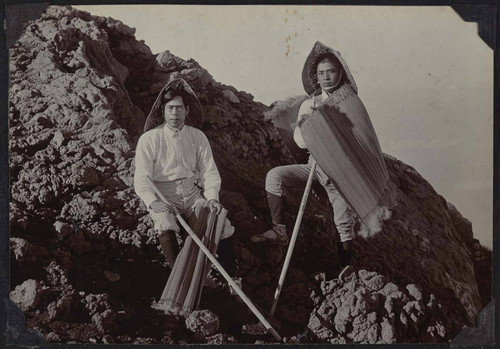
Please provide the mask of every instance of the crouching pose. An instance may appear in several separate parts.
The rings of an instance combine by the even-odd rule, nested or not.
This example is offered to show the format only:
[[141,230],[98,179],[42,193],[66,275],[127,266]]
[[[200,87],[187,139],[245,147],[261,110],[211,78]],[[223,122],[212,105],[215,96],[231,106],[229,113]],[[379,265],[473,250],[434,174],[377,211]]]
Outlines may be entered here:
[[271,229],[262,234],[253,236],[251,241],[258,243],[269,241],[286,246],[289,242],[284,219],[284,209],[286,189],[294,187],[305,187],[313,162],[318,162],[313,177],[314,181],[319,182],[326,191],[333,210],[334,220],[340,239],[338,250],[341,266],[350,265],[355,235],[354,228],[356,220],[360,219],[362,236],[372,235],[380,230],[381,221],[388,217],[388,210],[392,205],[392,195],[389,188],[389,179],[379,144],[374,130],[366,110],[357,95],[357,87],[347,66],[338,52],[317,41],[306,60],[302,74],[304,88],[308,95],[289,99],[278,103],[268,114],[288,147],[294,154],[300,154],[300,149],[310,152],[308,164],[296,164],[276,167],[269,171],[266,178],[266,188],[273,225]]

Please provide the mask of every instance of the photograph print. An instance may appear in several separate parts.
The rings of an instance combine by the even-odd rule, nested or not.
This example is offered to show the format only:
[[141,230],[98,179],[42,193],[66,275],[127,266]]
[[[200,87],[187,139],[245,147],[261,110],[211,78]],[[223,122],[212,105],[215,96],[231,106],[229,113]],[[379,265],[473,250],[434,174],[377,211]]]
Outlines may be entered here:
[[492,296],[493,200],[493,44],[483,35],[481,23],[465,21],[463,12],[448,6],[141,5],[47,6],[42,4],[6,5],[8,58],[9,226],[9,290],[6,344],[40,346],[53,343],[140,344],[323,344],[490,343],[483,327],[494,310]]

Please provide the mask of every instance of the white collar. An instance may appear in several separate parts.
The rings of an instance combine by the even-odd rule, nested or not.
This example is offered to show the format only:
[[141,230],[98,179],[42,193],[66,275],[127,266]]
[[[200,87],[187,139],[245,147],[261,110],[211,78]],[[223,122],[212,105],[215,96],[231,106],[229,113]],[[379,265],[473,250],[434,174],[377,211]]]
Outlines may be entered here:
[[165,121],[164,128],[163,126],[165,134],[171,137],[172,137],[176,134],[182,135],[186,125],[184,125],[179,129],[174,128],[170,127]]

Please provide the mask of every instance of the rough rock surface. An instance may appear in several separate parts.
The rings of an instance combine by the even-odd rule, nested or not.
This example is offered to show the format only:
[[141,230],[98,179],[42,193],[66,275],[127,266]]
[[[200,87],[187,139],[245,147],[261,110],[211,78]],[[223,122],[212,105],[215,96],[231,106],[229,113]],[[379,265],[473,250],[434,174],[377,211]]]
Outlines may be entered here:
[[29,279],[24,282],[16,287],[10,294],[10,298],[20,309],[24,311],[36,309],[40,302],[42,298],[43,288],[43,283],[33,279]]
[[449,322],[440,310],[441,304],[437,303],[434,294],[424,296],[419,288],[413,284],[409,284],[405,288],[401,288],[391,282],[387,282],[382,275],[364,270],[360,270],[350,276],[348,280],[322,280],[318,291],[311,294],[315,306],[309,319],[308,328],[317,339],[337,343],[344,341],[348,343],[365,343],[440,342],[448,338],[445,325]]
[[195,310],[187,317],[186,322],[186,327],[193,332],[199,334],[203,336],[210,336],[216,333],[219,328],[219,317],[210,311],[208,310]]
[[[220,198],[235,229],[235,249],[238,267],[236,275],[243,278],[244,292],[262,309],[270,308],[286,249],[272,245],[252,245],[248,237],[265,231],[271,225],[264,188],[265,173],[272,167],[293,162],[272,124],[263,120],[268,107],[253,100],[253,96],[215,81],[194,59],[184,60],[167,51],[154,56],[144,43],[135,39],[133,29],[111,18],[98,17],[66,7],[49,7],[40,18],[27,24],[23,35],[10,51],[10,210],[11,286],[14,293],[26,281],[47,285],[43,296],[24,306],[28,328],[38,328],[48,340],[58,342],[158,344],[162,343],[273,342],[272,336],[243,334],[242,325],[257,321],[237,297],[230,297],[226,286],[204,290],[201,307],[219,316],[219,333],[206,337],[186,330],[184,319],[157,313],[150,308],[151,299],[159,296],[168,278],[155,234],[144,206],[133,191],[134,150],[147,114],[159,90],[171,79],[182,77],[189,82],[200,98],[204,113],[203,130],[209,139],[223,182]],[[445,341],[475,321],[475,315],[489,300],[491,292],[491,252],[474,241],[471,224],[411,167],[386,155],[389,173],[398,193],[398,204],[380,234],[367,240],[356,239],[353,263],[358,268],[357,279],[344,283],[324,281],[317,275],[339,268],[335,246],[338,238],[327,203],[311,197],[275,317],[283,323],[279,331],[291,341],[376,342]],[[298,190],[289,194],[286,221],[292,227],[302,192]],[[319,324],[318,314],[330,320]],[[304,335],[307,327],[313,336]]]

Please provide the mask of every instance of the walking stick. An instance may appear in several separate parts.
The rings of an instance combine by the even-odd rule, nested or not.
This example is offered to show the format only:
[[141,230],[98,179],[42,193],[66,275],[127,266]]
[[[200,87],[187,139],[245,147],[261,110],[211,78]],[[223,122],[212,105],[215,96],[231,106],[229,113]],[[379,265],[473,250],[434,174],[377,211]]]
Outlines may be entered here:
[[299,210],[294,227],[290,242],[285,259],[283,267],[279,280],[278,285],[275,292],[274,299],[270,313],[270,317],[273,317],[278,301],[289,265],[298,234],[310,191],[314,174],[316,167],[316,162],[317,161],[313,160],[311,168],[304,192]]
[[[211,261],[226,280],[229,284],[236,292],[264,326],[274,337],[277,341],[281,341],[281,337],[264,317],[253,304],[250,300],[233,280],[207,248],[192,230],[182,217],[176,212],[176,217],[180,223],[184,228],[192,239],[206,256]],[[149,177],[146,178],[148,182],[152,188],[156,193],[164,202],[168,202],[164,196],[159,190]]]

